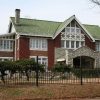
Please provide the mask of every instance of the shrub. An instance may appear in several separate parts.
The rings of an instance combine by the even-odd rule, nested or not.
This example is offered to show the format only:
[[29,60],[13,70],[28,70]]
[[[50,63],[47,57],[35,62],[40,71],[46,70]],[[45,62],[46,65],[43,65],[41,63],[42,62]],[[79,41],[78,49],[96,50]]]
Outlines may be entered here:
[[82,74],[83,79],[84,78],[95,78],[100,77],[100,69],[95,68],[97,69],[82,69],[82,73],[81,72],[81,70],[79,69],[72,68],[71,70],[73,74],[74,72],[74,75],[80,78],[81,74]]
[[55,72],[62,72],[63,73],[68,72],[68,74],[71,70],[70,65],[67,65],[63,63],[56,63],[53,68],[52,71]]

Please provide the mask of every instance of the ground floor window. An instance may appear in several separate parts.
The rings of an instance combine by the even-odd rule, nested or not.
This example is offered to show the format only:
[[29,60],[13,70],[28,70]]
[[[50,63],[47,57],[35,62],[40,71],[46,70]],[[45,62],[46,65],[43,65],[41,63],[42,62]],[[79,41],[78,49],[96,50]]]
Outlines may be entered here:
[[[38,56],[38,61],[39,63],[45,65],[45,69],[47,72],[48,66],[47,68],[48,64],[48,58],[45,56]],[[37,57],[37,56],[30,56],[30,58],[36,61]]]
[[13,57],[0,57],[0,61],[13,61]]

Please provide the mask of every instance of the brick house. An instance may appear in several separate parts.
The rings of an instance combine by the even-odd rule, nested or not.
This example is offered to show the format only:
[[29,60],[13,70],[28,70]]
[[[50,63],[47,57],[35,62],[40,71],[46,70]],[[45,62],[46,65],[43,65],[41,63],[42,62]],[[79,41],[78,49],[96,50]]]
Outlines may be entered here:
[[100,52],[99,54],[100,48],[100,27],[97,25],[89,25],[81,24],[79,20],[77,19],[75,15],[72,16],[63,22],[48,21],[44,20],[30,19],[24,18],[20,18],[20,9],[16,9],[15,12],[15,17],[10,17],[10,20],[8,30],[8,32],[9,33],[0,35],[0,59],[1,61],[8,60],[30,59],[36,59],[36,56],[40,56],[39,57],[38,61],[41,63],[46,65],[47,67],[45,68],[49,69],[58,61],[63,61],[63,60],[67,63],[65,64],[70,64],[73,66],[77,67],[79,66],[80,58],[81,58],[83,67],[99,67],[100,65]]

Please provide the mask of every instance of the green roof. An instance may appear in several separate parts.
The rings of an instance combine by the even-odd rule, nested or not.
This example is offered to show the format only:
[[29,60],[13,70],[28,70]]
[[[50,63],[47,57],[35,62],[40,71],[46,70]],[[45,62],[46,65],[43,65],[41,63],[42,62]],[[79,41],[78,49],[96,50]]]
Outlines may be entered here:
[[15,27],[17,33],[18,32],[20,34],[24,33],[25,34],[34,35],[48,37],[52,37],[56,30],[60,24],[60,22],[49,21],[41,20],[32,19],[20,18],[20,22],[19,25],[16,25],[15,22],[15,18],[13,17],[11,17],[11,19]]
[[96,39],[100,39],[100,27],[97,25],[85,25],[84,23],[84,26],[91,35]]
[[[69,20],[71,17],[67,20],[66,20],[63,22],[48,21],[44,20],[30,19],[24,18],[20,18],[20,22],[19,25],[16,25],[15,22],[15,18],[13,17],[11,17],[11,19],[14,25],[16,32],[18,32],[20,35],[23,34],[37,36],[49,37],[53,37],[55,33],[63,27],[63,24],[64,26],[66,22],[69,21]],[[100,39],[100,27],[96,25],[87,25],[83,24],[83,25],[92,36],[96,39]]]

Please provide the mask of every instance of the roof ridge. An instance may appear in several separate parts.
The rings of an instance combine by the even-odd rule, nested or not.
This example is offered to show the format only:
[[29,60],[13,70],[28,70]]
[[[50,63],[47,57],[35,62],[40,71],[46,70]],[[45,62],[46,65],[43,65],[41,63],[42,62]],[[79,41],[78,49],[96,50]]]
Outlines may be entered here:
[[99,28],[99,25],[88,24],[84,24],[82,25],[93,26],[98,26]]
[[[63,22],[58,21],[54,21],[44,20],[38,19],[26,18],[19,18],[21,19],[32,20],[42,21],[49,22],[61,23]],[[16,18],[14,17],[9,17],[12,18]]]

